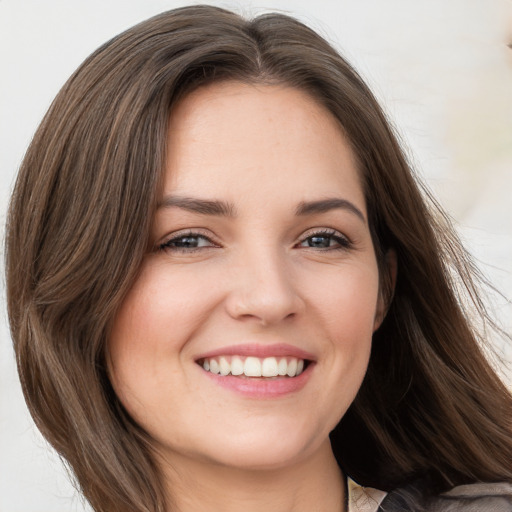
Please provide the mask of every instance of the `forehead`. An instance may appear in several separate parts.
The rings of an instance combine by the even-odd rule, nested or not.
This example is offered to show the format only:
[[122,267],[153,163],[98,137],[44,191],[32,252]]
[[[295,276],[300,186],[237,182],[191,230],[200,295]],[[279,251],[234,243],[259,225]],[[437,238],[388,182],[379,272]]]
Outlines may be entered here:
[[287,194],[299,195],[331,196],[333,189],[356,196],[360,206],[364,207],[364,199],[355,157],[337,119],[306,92],[291,87],[279,85],[252,85],[235,82],[223,82],[200,88],[182,99],[171,112],[167,145],[168,149],[164,193],[190,193],[211,195],[221,193],[225,195],[240,193],[240,185],[246,185],[246,192],[266,189],[270,198],[277,189],[284,198]]

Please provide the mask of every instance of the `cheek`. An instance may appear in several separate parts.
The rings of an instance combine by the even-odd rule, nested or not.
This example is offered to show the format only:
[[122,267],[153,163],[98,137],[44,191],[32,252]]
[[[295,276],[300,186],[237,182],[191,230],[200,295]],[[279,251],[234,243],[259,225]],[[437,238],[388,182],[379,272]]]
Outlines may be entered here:
[[204,324],[216,303],[215,290],[206,290],[199,279],[194,280],[190,274],[170,273],[164,263],[146,265],[123,302],[119,311],[115,318],[108,343],[109,369],[113,386],[121,399],[128,392],[139,395],[151,395],[151,387],[167,381],[171,372],[180,372],[180,360],[186,356],[187,342]]
[[338,401],[336,423],[344,413],[356,395],[366,372],[370,355],[377,308],[379,289],[377,266],[367,265],[363,266],[353,266],[331,272],[330,276],[317,277],[314,282],[308,283],[310,302],[310,307],[315,307],[318,328],[324,338],[328,340],[325,373],[334,377],[329,383],[333,389],[325,395],[338,396]]
[[315,274],[313,279],[309,279],[303,283],[304,288],[308,290],[307,295],[310,306],[316,310],[317,315],[321,318],[320,322],[321,326],[329,331],[333,338],[355,343],[371,338],[374,329],[379,297],[379,280],[376,264],[363,264],[347,265],[342,268],[333,268],[328,272]]
[[198,328],[201,324],[201,320],[206,317],[214,301],[211,290],[205,288],[201,279],[194,279],[193,274],[185,273],[169,272],[164,264],[147,266],[143,271],[125,299],[115,319],[110,342],[111,350],[122,341],[124,346],[150,353],[149,349],[176,351],[186,342],[186,334]]

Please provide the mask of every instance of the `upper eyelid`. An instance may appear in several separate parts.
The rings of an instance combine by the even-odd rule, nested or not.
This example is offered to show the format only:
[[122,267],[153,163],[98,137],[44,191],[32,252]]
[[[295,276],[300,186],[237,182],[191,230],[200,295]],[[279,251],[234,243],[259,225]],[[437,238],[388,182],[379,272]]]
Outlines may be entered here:
[[[162,238],[157,242],[153,246],[156,251],[167,249],[171,249],[173,247],[169,244],[175,240],[189,236],[190,237],[199,237],[208,240],[212,245],[212,247],[220,245],[212,235],[204,233],[200,228],[192,229],[188,228],[167,235]],[[195,250],[193,249],[182,249],[188,252]],[[178,251],[183,250],[177,247],[175,249]]]
[[170,233],[161,238],[161,242],[158,242],[158,244],[165,243],[175,239],[178,239],[182,237],[193,236],[202,237],[207,239],[213,242],[216,237],[209,232],[211,231],[200,228],[184,228],[184,229],[173,232]]
[[342,232],[333,228],[312,228],[307,230],[300,235],[299,239],[303,241],[303,240],[315,235],[319,234],[329,236],[338,236],[345,239],[350,242],[351,240],[349,236]]

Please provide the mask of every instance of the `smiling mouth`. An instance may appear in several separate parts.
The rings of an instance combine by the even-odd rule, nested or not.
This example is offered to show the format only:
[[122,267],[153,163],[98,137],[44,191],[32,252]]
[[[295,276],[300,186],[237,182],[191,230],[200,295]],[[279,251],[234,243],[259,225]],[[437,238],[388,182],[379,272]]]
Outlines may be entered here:
[[271,357],[261,358],[249,356],[227,356],[209,357],[198,360],[197,363],[206,371],[216,375],[225,376],[229,375],[242,377],[263,378],[289,378],[299,376],[307,367],[310,361],[294,357]]

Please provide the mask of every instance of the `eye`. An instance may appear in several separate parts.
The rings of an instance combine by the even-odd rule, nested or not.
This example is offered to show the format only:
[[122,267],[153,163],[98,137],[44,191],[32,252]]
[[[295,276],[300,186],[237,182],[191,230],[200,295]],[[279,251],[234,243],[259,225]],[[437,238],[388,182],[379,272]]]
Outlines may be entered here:
[[185,252],[190,252],[204,248],[212,247],[216,247],[216,244],[211,241],[208,237],[199,233],[189,232],[187,233],[179,234],[159,245],[159,250],[165,250]]
[[310,234],[299,243],[298,246],[308,248],[324,250],[335,249],[346,249],[350,248],[351,244],[350,240],[339,232],[332,230],[324,230]]

